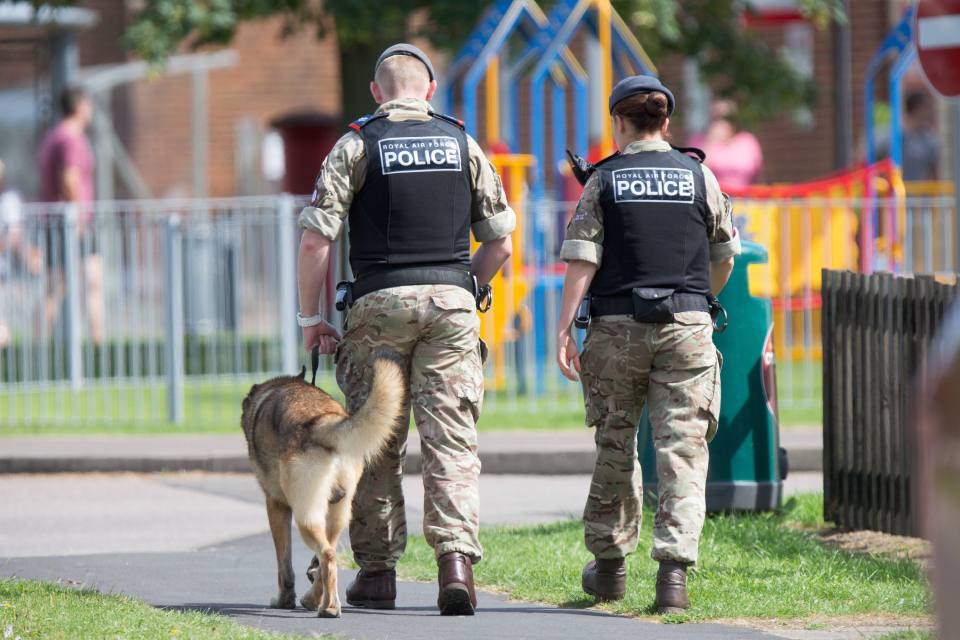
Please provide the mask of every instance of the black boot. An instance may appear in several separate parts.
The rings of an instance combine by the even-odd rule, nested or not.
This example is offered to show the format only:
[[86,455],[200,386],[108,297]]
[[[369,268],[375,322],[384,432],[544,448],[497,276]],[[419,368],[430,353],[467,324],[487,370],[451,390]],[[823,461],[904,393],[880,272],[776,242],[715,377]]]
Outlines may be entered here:
[[686,587],[687,569],[687,564],[671,561],[661,561],[656,580],[656,594],[655,605],[658,614],[673,614],[682,613],[689,608],[689,601]]
[[347,601],[351,606],[375,609],[394,609],[396,596],[396,573],[393,569],[381,571],[371,572],[360,570],[355,579],[348,588],[346,592]]
[[473,578],[471,559],[462,553],[452,552],[443,555],[438,560],[438,579],[439,585],[438,604],[441,614],[445,616],[456,615],[474,615],[477,607],[477,602]]
[[625,595],[626,589],[626,570],[624,557],[616,559],[597,559],[590,562],[584,567],[582,574],[582,587],[585,592],[601,601],[621,600]]

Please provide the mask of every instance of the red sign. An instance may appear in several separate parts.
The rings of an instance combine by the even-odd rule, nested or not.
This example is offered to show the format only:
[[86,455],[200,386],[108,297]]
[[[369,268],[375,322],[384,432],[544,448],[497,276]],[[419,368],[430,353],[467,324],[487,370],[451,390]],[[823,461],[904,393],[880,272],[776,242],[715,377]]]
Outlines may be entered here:
[[960,96],[960,0],[918,0],[914,37],[920,62],[931,85],[943,95],[949,97]]

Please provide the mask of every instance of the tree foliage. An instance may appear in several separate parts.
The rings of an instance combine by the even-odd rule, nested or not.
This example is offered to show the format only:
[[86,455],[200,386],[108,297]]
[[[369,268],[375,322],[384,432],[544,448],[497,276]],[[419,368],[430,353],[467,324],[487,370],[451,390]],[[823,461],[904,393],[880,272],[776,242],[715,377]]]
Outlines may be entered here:
[[[665,54],[676,54],[697,60],[702,74],[720,96],[732,98],[739,104],[739,117],[748,123],[769,119],[787,110],[812,105],[815,98],[815,90],[812,80],[806,77],[779,51],[766,42],[758,32],[746,27],[744,17],[753,10],[748,4],[737,0],[690,0],[680,3],[669,0],[613,0],[614,4],[634,28],[639,39],[655,61]],[[825,28],[833,22],[846,20],[842,0],[800,0],[798,4],[802,12],[819,28]]]
[[[453,52],[465,39],[489,3],[458,0],[328,0],[314,0],[139,0],[138,9],[125,37],[128,49],[149,60],[158,61],[184,46],[193,47],[230,42],[240,23],[269,16],[281,16],[287,33],[310,27],[322,36],[332,32],[337,36],[344,65],[345,109],[352,101],[351,92],[363,90],[370,74],[358,80],[351,75],[362,70],[386,44],[414,35],[424,36],[435,46]],[[633,28],[654,61],[670,53],[698,60],[702,74],[720,94],[738,100],[741,118],[748,121],[768,119],[793,108],[811,105],[815,97],[813,84],[756,32],[745,26],[744,13],[752,10],[747,0],[612,0],[615,6]],[[843,0],[798,0],[799,7],[821,29],[835,20],[844,20]],[[73,4],[77,0],[54,0],[53,5]],[[52,3],[48,0],[32,0],[36,5]],[[548,9],[556,0],[541,2]]]

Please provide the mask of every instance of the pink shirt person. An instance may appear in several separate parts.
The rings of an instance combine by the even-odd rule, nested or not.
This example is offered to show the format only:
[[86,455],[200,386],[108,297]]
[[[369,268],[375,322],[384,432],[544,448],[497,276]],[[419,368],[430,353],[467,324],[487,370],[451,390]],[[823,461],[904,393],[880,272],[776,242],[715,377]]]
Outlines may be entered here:
[[737,189],[752,185],[757,179],[762,169],[763,161],[762,151],[756,137],[751,133],[744,131],[737,132],[730,120],[735,108],[731,102],[717,99],[711,106],[711,122],[706,132],[692,137],[689,141],[690,145],[701,148],[706,154],[706,164],[714,172],[722,188]]
[[[71,200],[81,205],[81,215],[85,220],[90,218],[90,208],[85,206],[94,200],[94,157],[89,141],[82,131],[70,126],[65,122],[61,122],[47,133],[40,146],[39,155],[40,183],[40,199],[45,202],[59,202]],[[77,190],[74,198],[69,198],[63,191],[63,176],[66,170],[71,167],[76,169],[78,175]]]
[[748,132],[739,132],[727,141],[712,142],[702,135],[691,137],[690,145],[703,149],[706,155],[706,163],[716,176],[721,186],[731,188],[741,188],[753,184],[758,177],[762,168],[763,158],[760,146],[755,136]]

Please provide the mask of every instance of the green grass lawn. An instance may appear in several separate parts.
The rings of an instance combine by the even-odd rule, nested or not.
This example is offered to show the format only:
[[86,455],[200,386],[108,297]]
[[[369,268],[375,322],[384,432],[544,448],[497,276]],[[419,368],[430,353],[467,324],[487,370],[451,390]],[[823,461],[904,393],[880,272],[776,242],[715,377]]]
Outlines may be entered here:
[[[814,529],[822,526],[822,495],[808,494],[791,499],[781,513],[726,515],[710,516],[706,522],[700,546],[701,561],[689,580],[692,609],[685,615],[672,617],[673,621],[748,618],[799,620],[810,618],[882,613],[920,619],[928,614],[932,604],[926,580],[920,567],[914,562],[826,548],[818,542]],[[504,592],[517,599],[541,601],[563,606],[586,607],[594,603],[580,588],[581,567],[591,558],[584,546],[582,524],[577,520],[548,525],[483,529],[480,533],[486,556],[474,571],[478,584]],[[654,583],[657,565],[650,557],[652,512],[645,511],[639,551],[628,559],[628,595],[622,602],[603,605],[604,609],[631,615],[653,615]],[[436,579],[436,564],[431,551],[420,536],[412,538],[397,570],[407,578],[432,581]]]
[[20,637],[24,640],[40,638],[57,640],[136,638],[140,640],[175,640],[181,638],[204,640],[292,640],[301,636],[271,633],[242,626],[222,616],[201,613],[159,610],[141,601],[123,596],[105,595],[94,591],[69,588],[54,584],[17,580],[0,580],[0,628],[4,638]]
[[[167,421],[167,390],[163,384],[141,385],[124,387],[89,385],[78,391],[63,387],[54,390],[18,391],[0,391],[0,436],[43,434],[113,433],[120,434],[207,433],[234,433],[239,431],[241,401],[256,380],[208,380],[188,381],[184,391],[184,420],[181,425]],[[583,409],[579,388],[571,384],[569,390],[552,397],[532,398],[501,390],[486,393],[482,417],[478,426],[480,431],[583,428]],[[318,377],[317,383],[340,401],[343,397],[331,375]],[[83,416],[83,420],[74,420],[71,416]]]
[[822,425],[822,365],[818,361],[809,363],[777,363],[778,402],[780,423],[782,427]]
[[[260,379],[253,377],[241,380],[226,377],[188,379],[184,389],[184,421],[178,425],[167,420],[167,389],[163,381],[122,385],[89,384],[76,392],[64,385],[49,389],[0,391],[0,435],[99,433],[233,433],[239,429],[240,403],[252,384]],[[509,390],[487,391],[479,426],[480,431],[511,430],[550,430],[583,428],[583,408],[580,386],[570,383],[561,383],[542,397],[528,396]],[[820,405],[808,406],[811,398],[820,398],[820,367],[814,373],[815,383],[807,384],[811,374],[800,364],[788,370],[781,368],[778,378],[781,426],[821,424]],[[320,373],[317,383],[342,401],[342,397],[331,373]],[[795,407],[783,405],[787,398],[793,399]]]

